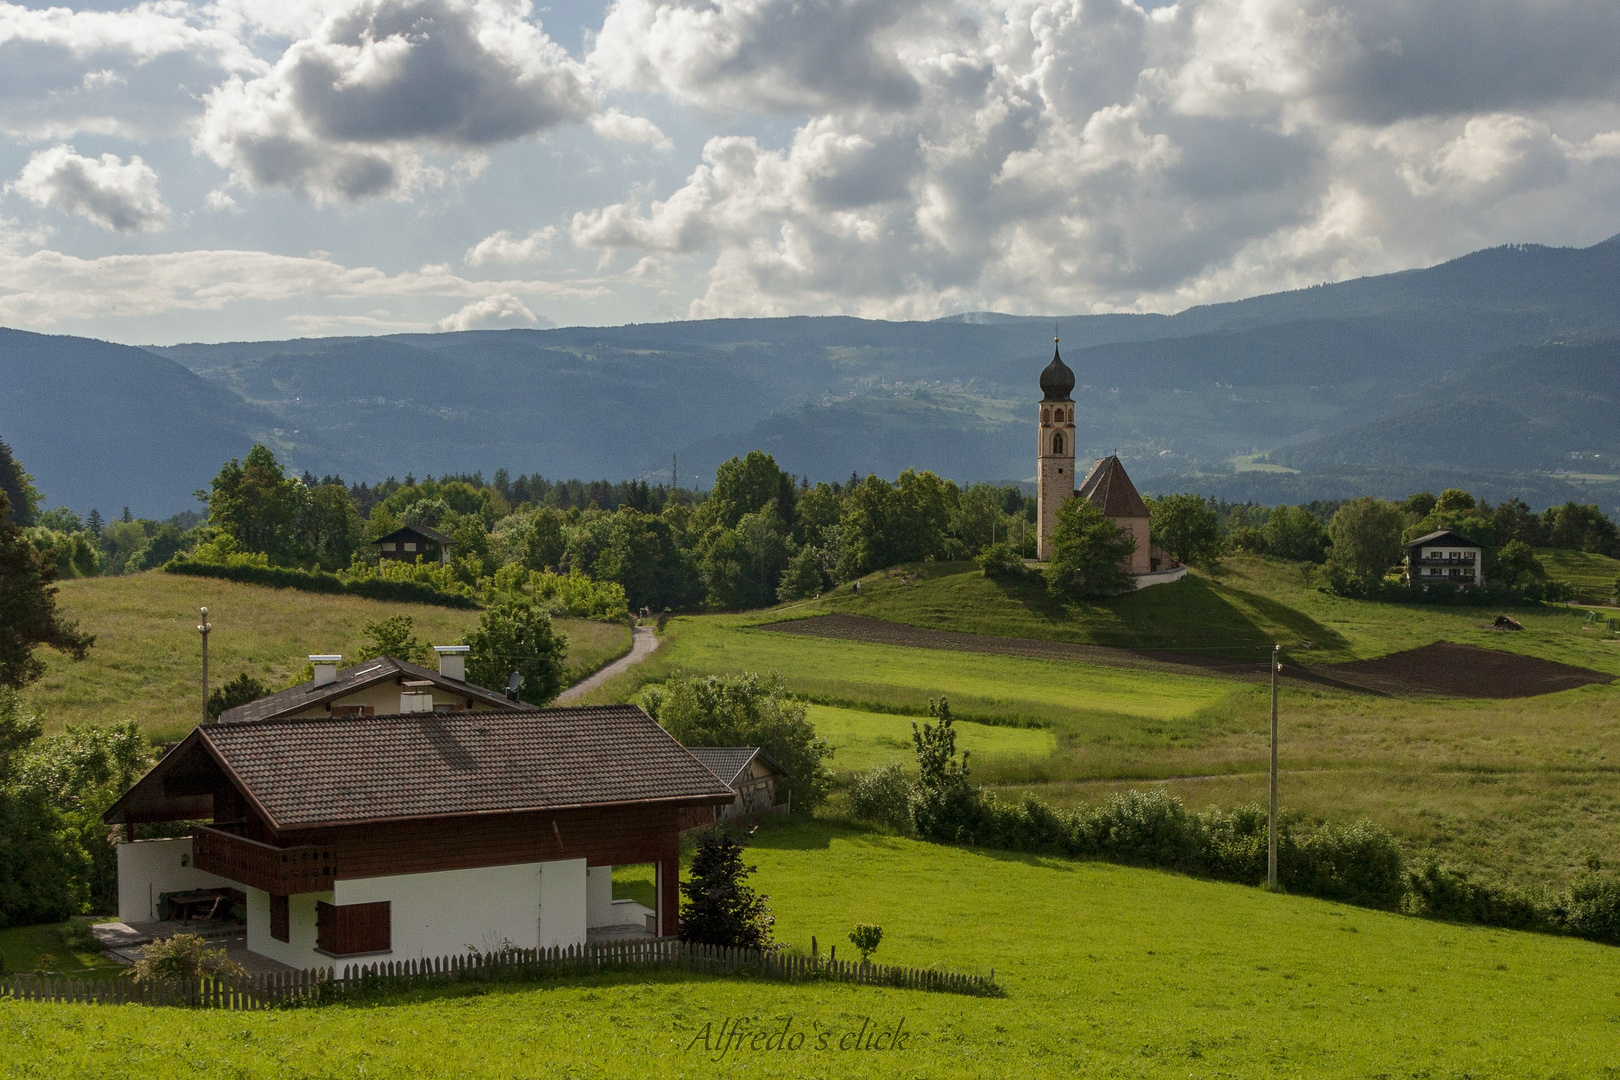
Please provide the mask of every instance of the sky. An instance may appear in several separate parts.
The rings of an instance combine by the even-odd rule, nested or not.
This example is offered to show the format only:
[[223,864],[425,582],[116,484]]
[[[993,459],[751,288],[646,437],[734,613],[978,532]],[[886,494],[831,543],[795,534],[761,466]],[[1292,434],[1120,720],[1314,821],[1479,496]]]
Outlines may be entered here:
[[1620,232],[1620,10],[1613,0],[1198,0],[1143,6],[1124,0],[552,0],[153,0],[51,7],[0,2],[0,325],[145,344],[803,314],[922,320],[975,309],[1031,314],[1159,311],[1423,265],[1503,242],[1586,246]]

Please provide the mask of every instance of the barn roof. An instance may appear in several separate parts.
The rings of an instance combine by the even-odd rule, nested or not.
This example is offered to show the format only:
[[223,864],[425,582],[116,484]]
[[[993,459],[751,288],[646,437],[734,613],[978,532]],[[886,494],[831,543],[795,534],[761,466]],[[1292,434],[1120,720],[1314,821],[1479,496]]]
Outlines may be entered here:
[[786,771],[759,747],[688,747],[688,751],[708,768],[729,787],[733,786],[737,779],[753,760],[758,759],[779,775],[786,776]]
[[429,540],[442,546],[448,546],[454,543],[452,538],[430,527],[418,525],[407,525],[376,539],[373,543],[378,544],[386,542],[395,541],[414,536]]
[[1146,518],[1150,516],[1148,509],[1117,456],[1111,455],[1096,461],[1077,491],[1078,496],[1087,499],[1098,506],[1108,518]]
[[166,767],[194,770],[205,753],[276,831],[323,826],[642,803],[730,801],[733,792],[637,706],[616,706],[284,720],[202,725],[130,789],[105,815],[106,821],[151,820],[166,786]]
[[278,718],[335,700],[377,684],[401,678],[429,681],[437,688],[502,709],[531,710],[535,706],[509,700],[504,694],[467,682],[448,678],[433,670],[396,658],[386,656],[352,665],[339,671],[333,682],[318,686],[311,680],[223,712],[218,719],[219,723],[230,724]]

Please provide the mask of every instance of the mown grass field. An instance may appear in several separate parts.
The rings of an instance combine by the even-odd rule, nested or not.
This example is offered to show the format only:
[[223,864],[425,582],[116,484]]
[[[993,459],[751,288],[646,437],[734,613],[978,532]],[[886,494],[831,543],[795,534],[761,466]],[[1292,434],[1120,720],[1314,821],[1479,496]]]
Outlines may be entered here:
[[1537,554],[1547,568],[1549,577],[1573,585],[1579,599],[1602,603],[1612,602],[1616,581],[1620,579],[1620,560],[1595,553],[1553,549],[1538,549]]
[[[747,856],[777,918],[777,939],[795,948],[840,943],[858,920],[884,926],[881,961],[995,972],[1006,998],[980,999],[850,986],[789,985],[687,977],[597,977],[543,985],[418,992],[371,1004],[252,1013],[0,1004],[0,1075],[18,1078],[163,1078],[538,1077],[1141,1077],[1467,1077],[1514,1079],[1612,1076],[1620,1011],[1620,950],[1572,940],[1454,926],[1149,871],[947,848],[821,823],[761,831]],[[808,1033],[799,1051],[736,1050],[717,1063],[693,1038],[741,1016],[749,1028]],[[912,1036],[899,1051],[838,1051],[837,1039],[864,1023],[890,1028],[902,1019]],[[828,1050],[814,1049],[821,1029],[831,1033]]]
[[[912,767],[914,758],[912,728],[917,718],[811,704],[807,713],[817,732],[836,749],[831,767],[840,773],[861,771],[895,760]],[[954,724],[958,748],[971,753],[975,765],[988,761],[1007,766],[1052,756],[1057,741],[1051,729],[1001,727],[965,721]]]
[[[200,712],[200,644],[198,607],[208,606],[210,614],[210,677],[215,686],[244,671],[273,687],[285,686],[313,653],[353,654],[365,639],[363,626],[397,614],[412,616],[415,636],[426,644],[449,644],[477,623],[477,612],[309,593],[152,572],[135,575],[61,582],[59,605],[97,639],[87,659],[79,663],[43,649],[48,674],[25,692],[54,729],[67,722],[102,724],[134,719],[157,739],[179,738],[196,723]],[[569,637],[568,664],[583,676],[629,651],[631,634],[627,627],[565,618],[556,623]]]
[[[1034,727],[1050,735],[1049,751],[975,755],[973,775],[1010,799],[1030,793],[1061,807],[1094,802],[1127,787],[1167,786],[1197,809],[1266,801],[1270,695],[1264,684],[1238,679],[816,638],[757,629],[760,622],[840,610],[938,628],[1119,645],[1106,626],[1131,606],[1153,602],[1159,640],[1196,641],[1198,620],[1225,636],[1290,629],[1317,647],[1291,655],[1310,662],[1369,657],[1449,639],[1620,673],[1620,646],[1581,632],[1580,610],[1548,607],[1512,610],[1527,629],[1513,634],[1484,629],[1495,611],[1346,601],[1306,588],[1297,569],[1254,559],[1233,559],[1216,575],[1150,589],[1067,620],[962,567],[924,567],[919,577],[874,576],[858,599],[848,593],[763,614],[673,619],[654,658],[599,690],[599,699],[624,699],[672,672],[776,671],[813,703],[875,715],[870,719],[825,713],[850,749],[832,760],[835,771],[862,769],[885,760],[909,761],[909,718],[926,712],[927,699],[946,693],[958,718],[994,726]],[[1282,695],[1281,800],[1309,821],[1373,820],[1399,835],[1411,854],[1459,862],[1516,884],[1562,886],[1593,854],[1608,865],[1620,864],[1620,687],[1592,686],[1547,696],[1498,701],[1375,697],[1284,679]],[[1184,586],[1196,599],[1181,616],[1171,601]]]

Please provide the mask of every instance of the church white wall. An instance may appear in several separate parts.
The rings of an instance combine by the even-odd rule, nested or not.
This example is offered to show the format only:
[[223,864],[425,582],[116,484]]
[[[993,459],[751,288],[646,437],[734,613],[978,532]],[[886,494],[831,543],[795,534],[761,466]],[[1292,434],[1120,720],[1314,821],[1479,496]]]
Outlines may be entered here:
[[126,924],[158,921],[158,899],[163,893],[186,891],[199,888],[240,887],[236,882],[194,868],[192,838],[185,837],[119,843],[116,847],[118,918]]

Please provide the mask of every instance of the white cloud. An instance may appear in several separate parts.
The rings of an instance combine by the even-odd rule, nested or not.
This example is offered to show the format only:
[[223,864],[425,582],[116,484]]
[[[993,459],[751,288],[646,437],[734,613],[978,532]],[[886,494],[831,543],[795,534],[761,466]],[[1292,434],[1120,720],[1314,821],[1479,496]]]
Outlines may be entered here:
[[658,150],[666,151],[673,148],[673,143],[651,120],[626,114],[616,108],[611,108],[591,119],[591,127],[601,137],[614,141],[649,145]]
[[78,155],[72,146],[59,145],[33,154],[17,178],[5,190],[17,192],[37,205],[81,216],[109,230],[126,233],[158,231],[167,226],[171,216],[158,191],[156,174],[138,155],[125,162],[109,152],[98,159]]
[[[920,0],[869,3],[816,0],[616,0],[589,61],[607,84],[662,93],[721,112],[807,112],[784,146],[755,135],[715,134],[682,184],[575,212],[570,229],[574,244],[633,261],[651,252],[682,256],[707,267],[691,316],[839,312],[889,317],[929,316],[962,309],[1103,310],[1177,306],[1429,262],[1479,245],[1593,228],[1583,213],[1606,206],[1612,233],[1620,175],[1613,165],[1620,111],[1613,54],[1620,50],[1620,8],[1557,0],[1512,0],[1475,13],[1388,0],[1189,0],[1151,11],[1113,0],[999,0],[968,9]],[[823,41],[843,41],[839,62],[815,64]],[[1559,24],[1532,41],[1543,8]]]
[[210,93],[196,146],[248,187],[284,187],[320,200],[352,200],[379,195],[403,195],[444,182],[443,172],[422,160],[423,149],[465,154],[588,118],[594,107],[585,70],[529,20],[528,0],[344,0],[330,7],[319,25],[285,51],[271,72],[254,79],[231,78]]
[[111,255],[87,260],[49,249],[26,254],[0,254],[0,324],[42,329],[66,321],[158,316],[184,312],[221,312],[241,306],[294,302],[353,303],[370,311],[380,302],[402,303],[416,310],[431,299],[478,300],[493,297],[575,300],[601,299],[608,293],[599,283],[513,279],[485,282],[460,277],[444,265],[426,265],[415,271],[391,274],[373,267],[349,267],[322,253],[304,257],[281,256],[259,251],[197,250],[151,255]]
[[533,311],[512,295],[503,293],[470,302],[453,315],[439,320],[436,327],[442,331],[460,331],[484,329],[505,329],[538,326],[540,321]]
[[468,265],[477,266],[493,263],[516,263],[542,261],[549,256],[557,231],[556,226],[548,226],[542,229],[536,230],[521,238],[515,237],[507,230],[500,230],[476,244],[465,253],[464,260]]
[[137,137],[180,133],[197,113],[196,89],[207,88],[224,72],[256,73],[267,68],[238,37],[211,24],[202,9],[172,0],[157,0],[117,11],[86,11],[60,7],[36,8],[0,2],[0,131],[32,138],[61,139],[82,132]]
[[596,39],[589,63],[611,85],[664,92],[675,98],[725,112],[745,110],[799,111],[859,103],[900,109],[914,105],[919,98],[917,82],[897,53],[903,44],[920,44],[900,31],[918,11],[945,6],[934,0],[615,0]]

